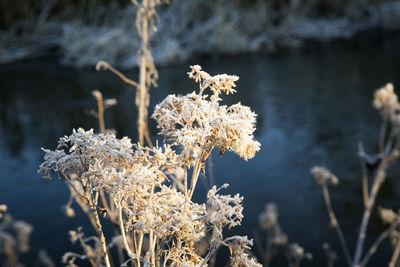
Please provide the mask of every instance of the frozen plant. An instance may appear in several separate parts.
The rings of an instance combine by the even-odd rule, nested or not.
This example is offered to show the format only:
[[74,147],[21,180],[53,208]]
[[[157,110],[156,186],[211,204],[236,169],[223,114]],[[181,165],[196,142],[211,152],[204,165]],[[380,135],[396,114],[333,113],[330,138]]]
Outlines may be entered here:
[[[130,263],[136,266],[205,266],[221,246],[229,246],[233,266],[260,266],[247,252],[253,241],[241,236],[224,237],[224,229],[240,225],[243,218],[242,196],[220,195],[220,190],[229,186],[214,187],[207,193],[207,203],[194,203],[192,198],[201,169],[205,170],[205,161],[215,147],[220,148],[220,156],[225,151],[232,151],[247,160],[253,157],[260,148],[260,143],[254,140],[256,116],[249,108],[239,103],[231,106],[220,105],[220,93],[234,93],[235,82],[239,77],[224,74],[212,76],[201,70],[201,66],[193,66],[189,76],[199,83],[200,91],[183,96],[170,95],[156,107],[152,117],[156,119],[160,133],[171,143],[150,147],[134,144],[126,137],[119,139],[113,134],[95,134],[93,130],[87,131],[82,129],[74,130],[71,135],[60,138],[58,148],[53,151],[45,149],[45,161],[41,164],[39,172],[45,176],[56,173],[66,181],[72,192],[72,197],[87,215],[97,233],[96,237],[85,238],[81,230],[71,232],[74,241],[79,241],[84,250],[83,254],[66,253],[63,261],[73,267],[76,259],[88,260],[94,266],[111,266],[110,247],[117,242],[122,243],[124,254],[121,262],[125,266]],[[99,218],[101,214],[118,226],[119,232],[117,236],[107,238],[103,230],[104,221]],[[197,254],[196,245],[204,241],[207,232],[211,232],[211,236],[208,253],[203,257]],[[206,89],[210,89],[211,96],[203,94]]]
[[[328,185],[337,185],[339,181],[330,171],[323,167],[315,167],[310,170],[319,185],[321,185],[324,199],[332,227],[334,228],[337,234],[344,253],[347,265],[351,267],[362,267],[366,265],[381,243],[389,234],[394,232],[398,225],[398,216],[392,212],[380,209],[382,218],[386,221],[391,223],[389,227],[379,236],[370,248],[367,253],[363,254],[365,241],[367,234],[367,229],[372,211],[380,189],[385,180],[388,168],[392,164],[399,158],[400,139],[400,104],[396,95],[392,84],[388,83],[383,87],[377,90],[374,95],[373,105],[381,114],[383,121],[380,133],[379,146],[379,152],[376,154],[367,154],[363,146],[360,142],[358,154],[361,160],[362,174],[362,183],[364,206],[364,210],[359,230],[358,237],[353,258],[351,254],[341,228],[332,208],[328,189]],[[393,243],[395,249],[391,260],[389,266],[394,266],[399,262],[400,244]],[[373,176],[372,180],[368,179],[371,174]]]
[[[160,130],[160,134],[164,135],[174,145],[178,145],[182,147],[180,158],[186,168],[193,167],[191,185],[189,189],[186,187],[185,192],[191,199],[201,168],[205,169],[205,160],[207,159],[214,147],[219,147],[221,156],[227,150],[233,151],[241,157],[247,160],[253,157],[260,148],[260,143],[254,140],[253,134],[255,130],[256,114],[250,110],[250,108],[239,103],[230,106],[220,105],[221,100],[220,96],[222,92],[227,94],[236,92],[234,88],[238,77],[231,75],[220,75],[212,76],[201,70],[200,65],[191,66],[192,71],[188,73],[190,78],[194,79],[199,85],[200,93],[194,91],[188,95],[182,96],[170,95],[157,105],[152,117],[157,120],[157,126]],[[211,89],[211,96],[204,94],[206,89]],[[188,179],[185,175],[185,185]]]

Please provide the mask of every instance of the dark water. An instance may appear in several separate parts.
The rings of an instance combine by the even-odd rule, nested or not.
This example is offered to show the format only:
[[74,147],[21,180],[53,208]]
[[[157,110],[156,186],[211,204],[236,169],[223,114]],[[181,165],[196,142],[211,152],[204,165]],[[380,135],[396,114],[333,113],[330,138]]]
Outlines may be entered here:
[[[209,73],[228,73],[240,76],[237,95],[226,97],[227,104],[239,101],[251,107],[258,115],[256,138],[262,143],[262,150],[248,163],[227,152],[221,159],[217,154],[213,155],[213,171],[216,184],[230,183],[229,193],[240,192],[245,198],[245,221],[232,233],[251,234],[257,227],[258,216],[267,202],[275,202],[279,208],[281,225],[291,242],[298,242],[314,255],[313,262],[304,262],[301,266],[326,266],[326,261],[322,247],[323,242],[329,242],[339,254],[341,261],[337,266],[343,266],[343,257],[335,235],[330,228],[321,193],[308,172],[313,165],[326,165],[340,178],[341,184],[332,190],[333,205],[352,250],[354,246],[362,211],[360,173],[360,166],[356,155],[357,141],[363,141],[368,151],[374,152],[381,120],[371,106],[373,91],[387,82],[393,82],[396,87],[400,86],[400,38],[389,37],[384,39],[363,42],[310,45],[302,49],[286,51],[272,56],[257,54],[230,57],[206,58],[180,66],[160,68],[159,87],[151,91],[152,107],[170,93],[188,93],[196,89],[196,85],[186,78],[189,64],[201,64]],[[14,217],[32,223],[35,229],[31,241],[32,251],[22,258],[29,266],[33,265],[36,252],[40,248],[45,248],[60,266],[60,255],[69,250],[79,251],[79,247],[70,245],[67,232],[81,225],[90,233],[90,227],[80,212],[74,219],[64,217],[60,207],[68,201],[67,187],[57,179],[50,181],[43,180],[36,172],[43,156],[40,147],[54,148],[59,137],[70,133],[73,127],[97,128],[96,120],[90,116],[88,111],[96,106],[90,91],[100,89],[106,97],[116,97],[120,103],[106,112],[106,123],[108,127],[117,129],[120,136],[126,135],[136,139],[136,115],[133,90],[108,73],[98,73],[91,70],[80,71],[61,67],[51,58],[10,64],[0,67],[0,203],[5,203]],[[400,168],[393,166],[378,198],[378,204],[386,207],[399,208],[400,184],[398,180]],[[391,247],[386,243],[373,258],[370,266],[384,266],[391,256]],[[368,231],[367,247],[384,228],[374,212]],[[204,199],[205,191],[200,182],[197,200]],[[283,256],[275,260],[275,266],[285,266]],[[152,133],[156,134],[155,123],[151,122]],[[136,74],[132,71],[131,76],[136,80]]]

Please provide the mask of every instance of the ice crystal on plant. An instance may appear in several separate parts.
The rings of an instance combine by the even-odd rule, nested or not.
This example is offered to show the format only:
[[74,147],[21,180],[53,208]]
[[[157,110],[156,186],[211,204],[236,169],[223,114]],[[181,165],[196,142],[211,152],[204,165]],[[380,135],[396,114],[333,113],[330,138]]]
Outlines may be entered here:
[[[260,143],[254,140],[253,134],[255,130],[256,114],[247,107],[238,103],[229,107],[220,104],[219,93],[224,92],[228,94],[236,92],[233,88],[239,77],[224,74],[222,75],[211,76],[207,73],[201,70],[200,66],[191,66],[192,70],[188,75],[200,84],[200,93],[193,92],[187,95],[183,96],[170,95],[158,105],[156,107],[152,117],[156,119],[160,130],[160,134],[164,135],[175,143],[183,146],[183,155],[188,165],[193,158],[197,158],[204,149],[207,150],[217,147],[223,152],[227,150],[233,151],[246,160],[251,159],[260,148]],[[210,98],[202,93],[209,87],[213,94]]]
[[226,242],[229,243],[230,253],[231,251],[231,258],[230,256],[231,262],[231,266],[238,267],[262,267],[262,265],[257,262],[254,258],[249,256],[249,254],[245,251],[248,251],[253,244],[253,241],[248,239],[247,236],[237,236],[230,238],[226,239]]
[[214,185],[211,190],[209,190],[207,197],[207,221],[211,224],[216,226],[221,229],[225,226],[228,225],[229,228],[236,226],[240,224],[243,218],[243,213],[242,215],[243,208],[241,204],[243,200],[243,197],[241,197],[237,194],[233,196],[229,195],[221,195],[216,193],[223,188],[227,188],[229,184],[224,184],[223,186],[217,189]]

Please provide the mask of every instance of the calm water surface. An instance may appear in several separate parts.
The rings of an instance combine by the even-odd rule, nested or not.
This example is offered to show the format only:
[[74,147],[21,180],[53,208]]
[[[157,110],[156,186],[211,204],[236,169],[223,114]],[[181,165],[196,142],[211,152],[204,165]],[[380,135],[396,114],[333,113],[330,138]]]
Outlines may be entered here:
[[[262,145],[262,149],[253,160],[245,162],[233,154],[227,153],[220,159],[217,154],[213,155],[213,172],[216,184],[230,183],[229,193],[240,192],[245,198],[245,219],[242,225],[231,233],[250,234],[257,228],[258,216],[267,202],[275,202],[279,209],[282,228],[288,235],[291,242],[298,242],[314,255],[313,262],[304,262],[301,266],[326,266],[322,243],[329,242],[343,259],[336,237],[330,228],[321,193],[308,172],[315,164],[328,166],[340,178],[341,184],[332,190],[333,205],[348,240],[353,249],[362,210],[359,162],[356,155],[357,142],[362,141],[370,152],[376,151],[376,143],[381,120],[371,106],[373,91],[387,82],[393,82],[396,88],[400,87],[400,39],[388,37],[383,40],[341,44],[311,45],[304,49],[292,50],[272,56],[255,54],[230,57],[208,58],[179,66],[160,68],[160,86],[151,92],[151,108],[170,93],[185,94],[196,90],[196,86],[186,75],[189,64],[201,64],[205,70],[213,74],[226,73],[239,75],[238,93],[225,99],[226,104],[240,102],[251,107],[258,115],[256,138]],[[109,73],[70,69],[59,66],[53,58],[16,63],[0,67],[0,203],[6,203],[14,218],[25,220],[33,224],[35,229],[31,241],[32,251],[23,258],[29,267],[33,265],[36,252],[40,248],[45,248],[59,265],[61,255],[67,250],[79,251],[80,247],[71,245],[68,239],[68,231],[82,225],[87,232],[92,232],[84,216],[79,211],[76,218],[66,218],[60,208],[68,201],[68,189],[61,180],[46,181],[36,173],[42,159],[41,147],[54,149],[60,136],[70,134],[72,127],[97,128],[97,121],[89,115],[89,110],[96,105],[90,93],[95,89],[101,90],[106,97],[116,97],[119,104],[106,112],[106,123],[108,127],[117,129],[120,136],[129,136],[136,140],[136,114],[133,90]],[[391,170],[377,203],[387,207],[399,208],[400,186],[399,180],[400,168],[395,166]],[[391,257],[391,247],[387,245],[381,248],[371,262],[371,266],[379,266]],[[370,243],[385,228],[374,213],[368,233]],[[205,185],[199,182],[199,190],[195,198],[201,202],[205,197]],[[284,257],[278,258],[273,263],[277,266],[284,266]],[[155,123],[151,122],[152,137],[157,139]],[[136,75],[133,71],[130,76],[136,79]],[[227,254],[222,250],[221,258]],[[342,260],[337,266],[344,265]]]

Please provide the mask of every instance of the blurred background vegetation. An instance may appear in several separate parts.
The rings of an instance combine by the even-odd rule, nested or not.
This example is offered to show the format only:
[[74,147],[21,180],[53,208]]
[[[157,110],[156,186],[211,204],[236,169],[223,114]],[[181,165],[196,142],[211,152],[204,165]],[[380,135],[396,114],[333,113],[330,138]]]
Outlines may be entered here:
[[[159,31],[151,42],[156,63],[167,64],[187,61],[191,56],[214,53],[229,54],[257,51],[275,51],[281,47],[299,46],[307,40],[326,41],[340,39],[348,39],[366,32],[397,32],[400,28],[400,2],[385,0],[314,0],[310,1],[298,0],[208,0],[175,0],[159,9],[157,25]],[[0,2],[0,62],[8,62],[45,53],[50,50],[57,51],[63,64],[78,67],[90,66],[102,59],[126,68],[136,65],[136,52],[139,45],[138,38],[134,26],[136,7],[127,0],[45,0],[39,1],[5,0]]]

